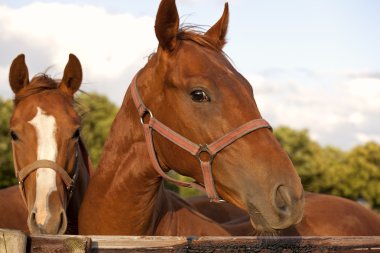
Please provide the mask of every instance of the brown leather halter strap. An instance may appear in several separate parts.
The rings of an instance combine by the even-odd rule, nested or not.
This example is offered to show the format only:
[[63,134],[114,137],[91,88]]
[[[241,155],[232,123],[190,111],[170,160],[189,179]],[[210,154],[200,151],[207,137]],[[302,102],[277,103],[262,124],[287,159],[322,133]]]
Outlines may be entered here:
[[78,148],[75,149],[75,154],[74,174],[72,178],[61,166],[54,162],[49,160],[37,160],[23,168],[19,172],[16,159],[15,150],[13,142],[12,141],[13,158],[14,162],[15,174],[18,180],[19,186],[23,200],[27,205],[26,197],[24,189],[24,182],[27,177],[34,171],[40,168],[48,168],[52,169],[57,172],[60,176],[66,187],[69,193],[68,200],[70,200],[73,191],[73,187],[77,178],[78,174]]
[[[133,100],[139,114],[141,123],[143,124],[144,132],[149,155],[153,166],[160,176],[169,181],[179,186],[194,188],[200,189],[206,193],[211,202],[220,202],[225,201],[220,198],[216,190],[212,172],[212,163],[217,153],[235,141],[252,132],[262,128],[267,128],[272,130],[271,126],[263,119],[254,119],[227,133],[220,138],[210,144],[200,145],[202,144],[196,144],[171,129],[153,117],[152,113],[144,104],[138,91],[137,80],[138,72],[131,83],[131,92]],[[170,177],[163,171],[158,161],[153,142],[153,131],[155,131],[170,141],[188,152],[194,156],[199,160],[202,171],[204,184],[202,185],[197,182],[183,182]],[[201,158],[201,154],[205,153],[208,153],[208,159]],[[148,115],[150,116],[147,122],[144,121],[144,117]]]

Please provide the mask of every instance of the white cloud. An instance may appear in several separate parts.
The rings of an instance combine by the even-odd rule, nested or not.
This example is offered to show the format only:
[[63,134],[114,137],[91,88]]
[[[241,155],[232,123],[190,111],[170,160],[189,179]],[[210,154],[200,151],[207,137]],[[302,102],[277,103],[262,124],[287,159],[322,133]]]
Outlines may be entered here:
[[375,110],[380,108],[380,79],[376,78],[369,78],[365,77],[363,78],[356,78],[351,80],[346,83],[348,90],[349,95],[353,97],[361,108],[367,109],[371,109]]
[[362,143],[364,143],[370,141],[375,141],[379,143],[380,143],[380,134],[376,134],[372,135],[364,133],[357,133],[356,136],[357,140]]
[[365,122],[365,116],[361,113],[357,112],[353,112],[355,113],[350,114],[348,118],[348,122],[352,123],[356,125],[360,125]]
[[274,126],[287,125],[297,129],[309,128],[311,137],[322,144],[331,144],[346,149],[363,142],[371,140],[380,141],[379,133],[380,119],[380,79],[355,75],[329,75],[316,74],[312,76],[305,76],[298,71],[285,70],[281,71],[270,71],[248,77],[255,91],[255,97],[261,112]]
[[88,5],[79,5],[55,3],[34,3],[17,9],[0,6],[0,43],[0,52],[8,52],[8,62],[1,61],[2,68],[9,66],[13,58],[20,53],[25,53],[27,62],[32,74],[43,71],[51,64],[56,64],[54,70],[58,69],[58,77],[62,74],[64,66],[67,62],[69,53],[75,53],[81,61],[84,71],[84,80],[91,85],[86,85],[86,90],[93,89],[107,93],[115,102],[120,103],[124,93],[134,72],[143,66],[146,60],[144,57],[148,55],[154,50],[157,43],[154,34],[152,17],[136,17],[127,13],[119,14],[111,14],[101,8]]
[[5,66],[0,66],[0,93],[2,98],[3,96],[1,95],[5,94],[10,93],[10,89],[8,83],[8,75],[9,71],[8,68],[4,67]]

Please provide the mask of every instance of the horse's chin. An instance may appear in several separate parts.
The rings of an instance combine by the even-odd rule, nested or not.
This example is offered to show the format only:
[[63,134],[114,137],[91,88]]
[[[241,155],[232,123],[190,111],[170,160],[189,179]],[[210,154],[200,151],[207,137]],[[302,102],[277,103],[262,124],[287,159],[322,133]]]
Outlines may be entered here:
[[279,234],[279,230],[274,229],[267,226],[262,226],[261,224],[257,224],[252,221],[252,219],[250,220],[252,227],[253,225],[254,230],[252,234],[249,235],[256,236],[270,236],[270,237],[274,236],[278,236]]
[[301,222],[303,215],[303,208],[299,210],[297,209],[292,215],[284,216],[280,213],[270,212],[270,210],[265,210],[268,212],[259,209],[252,203],[248,202],[247,205],[251,224],[255,230],[257,235],[276,235],[281,231]]
[[[268,222],[259,214],[255,214],[254,216],[250,215],[250,221],[255,231],[254,230],[254,235],[259,236],[274,236],[278,234],[278,231],[270,226]],[[260,220],[258,222],[257,217],[259,215],[261,216]]]

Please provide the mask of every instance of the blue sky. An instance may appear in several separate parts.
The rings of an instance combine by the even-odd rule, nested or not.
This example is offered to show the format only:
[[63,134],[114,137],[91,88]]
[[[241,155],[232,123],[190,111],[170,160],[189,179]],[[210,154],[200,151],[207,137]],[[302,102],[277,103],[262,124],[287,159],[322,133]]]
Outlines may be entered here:
[[[313,138],[325,145],[335,145],[345,149],[369,140],[380,141],[380,54],[380,43],[380,1],[372,0],[308,0],[274,1],[230,0],[230,23],[226,51],[236,67],[251,82],[260,111],[274,126],[285,125],[300,129],[308,128]],[[0,96],[8,98],[12,95],[7,83],[8,68],[13,58],[19,53],[24,52],[32,75],[53,64],[57,67],[50,72],[59,76],[70,52],[76,53],[84,66],[86,85],[82,88],[87,91],[95,90],[106,94],[119,105],[132,76],[146,61],[146,56],[155,49],[157,44],[154,34],[153,24],[159,0],[123,1],[92,1],[88,0],[70,1],[20,1],[0,0],[0,50]],[[209,26],[216,22],[222,13],[224,0],[176,0],[182,21]]]

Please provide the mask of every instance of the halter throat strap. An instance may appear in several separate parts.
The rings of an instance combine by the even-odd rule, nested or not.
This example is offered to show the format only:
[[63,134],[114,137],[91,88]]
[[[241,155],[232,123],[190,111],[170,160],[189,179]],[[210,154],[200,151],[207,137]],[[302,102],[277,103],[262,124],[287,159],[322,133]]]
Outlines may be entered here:
[[[189,140],[185,137],[179,134],[168,127],[155,118],[150,110],[144,104],[138,90],[137,81],[138,72],[133,79],[131,85],[130,84],[132,97],[140,118],[140,120],[143,126],[146,143],[149,155],[154,168],[161,177],[179,186],[200,189],[206,193],[211,202],[223,202],[224,200],[220,198],[216,190],[212,172],[212,163],[217,153],[237,140],[252,132],[262,128],[272,129],[268,122],[263,119],[254,119],[229,132],[210,144],[197,144]],[[204,184],[196,182],[186,182],[180,181],[168,176],[162,169],[159,163],[155,150],[153,142],[153,130],[168,140],[185,150],[198,159],[202,171]],[[144,121],[144,118],[149,116],[149,120]]]

